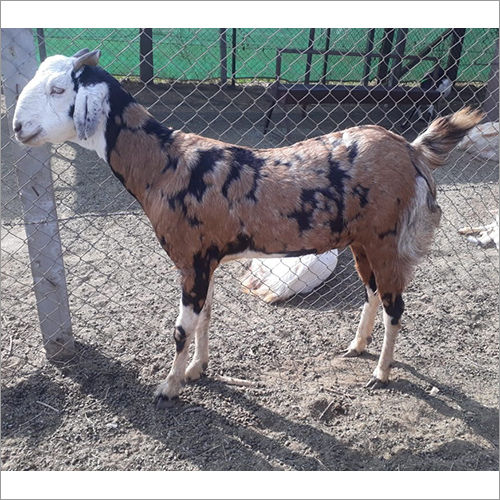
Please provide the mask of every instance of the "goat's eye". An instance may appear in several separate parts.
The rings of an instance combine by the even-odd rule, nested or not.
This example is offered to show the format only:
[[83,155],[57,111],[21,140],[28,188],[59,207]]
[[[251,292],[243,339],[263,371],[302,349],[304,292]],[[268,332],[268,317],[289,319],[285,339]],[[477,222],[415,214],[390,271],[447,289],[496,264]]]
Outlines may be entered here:
[[55,87],[52,87],[50,92],[51,94],[52,95],[57,94],[61,94],[65,92],[65,89],[63,88],[58,87],[54,86]]

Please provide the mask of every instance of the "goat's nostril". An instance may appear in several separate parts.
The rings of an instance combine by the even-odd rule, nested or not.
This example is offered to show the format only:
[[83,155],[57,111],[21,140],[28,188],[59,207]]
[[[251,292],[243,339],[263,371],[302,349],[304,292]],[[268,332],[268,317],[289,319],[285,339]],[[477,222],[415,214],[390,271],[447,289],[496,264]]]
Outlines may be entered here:
[[13,123],[14,127],[14,132],[16,132],[16,133],[20,131],[21,131],[22,127],[22,126],[21,122],[17,121]]

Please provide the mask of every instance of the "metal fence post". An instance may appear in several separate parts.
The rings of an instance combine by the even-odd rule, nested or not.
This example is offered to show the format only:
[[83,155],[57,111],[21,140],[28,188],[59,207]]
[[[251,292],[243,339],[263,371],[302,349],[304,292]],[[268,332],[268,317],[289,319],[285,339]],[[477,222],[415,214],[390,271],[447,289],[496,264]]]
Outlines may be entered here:
[[462,53],[466,30],[465,28],[457,28],[452,30],[451,39],[451,44],[446,71],[446,76],[454,83],[457,79]]
[[[64,360],[74,356],[74,345],[64,269],[50,165],[50,148],[46,146],[29,149],[12,144],[19,149],[18,160],[15,166],[23,212],[32,275],[40,325],[47,357],[52,360]],[[21,90],[34,74],[38,65],[33,33],[31,29],[2,29],[2,58],[3,88],[6,100],[9,123],[11,123],[16,100]]]
[[[306,57],[306,68],[305,72],[304,83],[309,86],[310,80],[311,69],[312,63],[312,53],[309,52]],[[307,49],[305,50],[309,51],[314,49],[315,35],[315,28],[311,28],[309,31],[309,36]]]
[[384,28],[384,34],[382,39],[381,52],[381,58],[378,65],[377,76],[379,83],[384,83],[387,76],[390,60],[386,57],[392,52],[393,40],[396,29],[392,28]]
[[221,85],[225,85],[227,82],[227,37],[226,39],[227,28],[219,28],[220,50],[220,77]]
[[236,57],[237,35],[237,29],[233,27],[232,32],[232,38],[231,59],[231,86],[235,87],[236,81]]
[[146,85],[151,85],[153,82],[154,73],[153,50],[153,35],[152,28],[140,29],[140,80]]
[[491,65],[490,75],[487,86],[486,99],[483,106],[483,110],[486,112],[488,121],[498,121],[499,117],[499,50],[498,39],[496,42],[496,50],[494,58]]
[[375,34],[376,29],[370,29],[368,31],[366,47],[365,51],[364,64],[363,74],[362,85],[367,86],[369,81],[370,74],[371,68],[371,63],[372,57],[371,55],[373,51]]
[[43,28],[37,28],[37,39],[39,51],[40,60],[41,62],[45,60],[47,56],[46,49],[45,37]]
[[391,87],[399,84],[400,78],[400,73],[402,69],[403,60],[405,53],[408,32],[408,28],[398,28],[397,31],[396,40],[393,52],[395,56],[392,68],[390,73],[389,80],[389,86]]

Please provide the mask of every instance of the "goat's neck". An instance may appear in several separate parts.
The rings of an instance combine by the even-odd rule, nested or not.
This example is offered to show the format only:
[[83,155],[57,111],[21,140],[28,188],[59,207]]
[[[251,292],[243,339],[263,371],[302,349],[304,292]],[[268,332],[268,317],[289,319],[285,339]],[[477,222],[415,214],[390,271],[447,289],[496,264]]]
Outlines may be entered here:
[[107,160],[115,174],[131,194],[133,194],[144,207],[150,194],[151,187],[156,184],[155,180],[160,177],[162,172],[169,164],[168,148],[172,139],[173,130],[162,125],[152,117],[144,107],[132,101],[119,113],[111,111],[108,117],[105,135],[107,144]]

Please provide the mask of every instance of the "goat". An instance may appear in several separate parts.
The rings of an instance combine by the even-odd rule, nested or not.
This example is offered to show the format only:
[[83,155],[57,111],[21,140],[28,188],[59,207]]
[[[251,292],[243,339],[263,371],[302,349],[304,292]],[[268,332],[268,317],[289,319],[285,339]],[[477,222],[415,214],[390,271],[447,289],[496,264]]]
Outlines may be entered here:
[[[411,144],[402,137],[375,125],[360,126],[310,139],[285,147],[273,149],[253,149],[226,143],[162,126],[121,87],[118,81],[97,65],[101,51],[84,49],[71,57],[59,55],[47,58],[20,94],[15,111],[13,125],[17,140],[29,146],[70,141],[92,150],[109,163],[113,172],[144,209],[162,246],[181,273],[181,304],[174,330],[176,352],[170,372],[154,393],[157,406],[162,407],[178,395],[184,380],[197,380],[208,367],[208,328],[212,303],[214,270],[223,262],[239,258],[300,256],[350,246],[358,273],[367,290],[357,334],[344,354],[348,357],[361,355],[369,342],[378,307],[382,302],[385,333],[381,355],[367,387],[380,388],[387,384],[396,340],[404,308],[402,295],[411,277],[414,267],[427,252],[441,215],[431,171],[444,164],[448,153],[483,116],[480,111],[467,109],[437,120]],[[194,358],[188,366],[188,347],[195,338]]]
[[310,292],[319,286],[331,275],[337,264],[338,251],[334,249],[319,255],[311,254],[300,257],[253,259],[242,279],[243,291],[258,296],[267,303],[282,302],[296,294],[304,294]]
[[428,123],[437,116],[437,108],[442,100],[446,99],[451,92],[453,85],[452,81],[447,77],[445,72],[440,65],[436,65],[430,72],[426,74],[420,84],[420,88],[425,92],[434,91],[438,91],[440,95],[435,104],[431,104],[426,106],[416,105],[413,107],[406,121],[406,125],[410,126],[418,121],[423,120]]
[[497,212],[496,218],[491,224],[475,227],[465,227],[458,230],[459,233],[467,236],[468,241],[482,247],[496,246],[497,250],[499,249],[499,215]]
[[495,122],[488,122],[480,124],[471,129],[457,146],[457,148],[484,160],[490,160],[498,162],[499,158],[499,138],[500,132],[499,121]]

